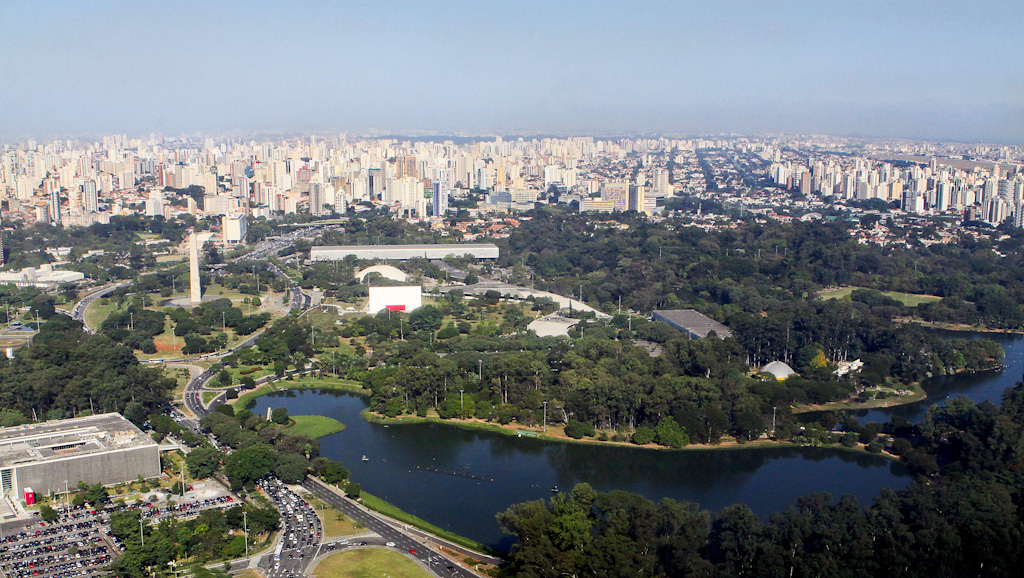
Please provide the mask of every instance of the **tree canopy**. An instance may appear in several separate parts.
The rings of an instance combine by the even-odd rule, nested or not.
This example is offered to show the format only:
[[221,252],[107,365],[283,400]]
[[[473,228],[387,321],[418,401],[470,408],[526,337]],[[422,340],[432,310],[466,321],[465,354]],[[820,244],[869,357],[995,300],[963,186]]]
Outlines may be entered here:
[[70,417],[84,411],[106,412],[111,411],[124,412],[131,402],[141,404],[148,414],[170,401],[175,381],[164,376],[159,369],[141,365],[130,349],[101,334],[90,335],[84,332],[80,323],[58,314],[44,323],[31,346],[20,349],[12,360],[0,361],[0,406],[17,411],[26,416],[36,415],[39,419]]

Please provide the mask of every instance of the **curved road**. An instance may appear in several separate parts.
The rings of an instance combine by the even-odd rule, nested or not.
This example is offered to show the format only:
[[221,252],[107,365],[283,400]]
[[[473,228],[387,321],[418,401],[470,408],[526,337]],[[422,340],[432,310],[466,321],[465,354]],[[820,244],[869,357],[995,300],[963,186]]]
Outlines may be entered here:
[[[402,531],[399,525],[354,503],[329,486],[314,478],[306,478],[302,487],[353,519],[364,523],[366,528],[380,537],[333,542],[328,546],[329,550],[373,545],[397,548],[402,553],[413,558],[423,567],[440,578],[480,578],[473,571],[439,556],[433,552],[427,544]],[[302,528],[308,532],[317,527],[316,536],[302,547],[282,551],[294,555],[279,562],[272,559],[272,553],[261,557],[260,564],[270,576],[286,576],[305,575],[314,565],[325,544],[318,525],[312,526],[307,523]],[[195,417],[179,416],[178,421],[201,435],[198,420],[224,402],[224,396],[217,396],[207,408],[202,404],[202,388],[214,375],[208,368],[192,378],[184,389],[183,400],[185,407]],[[269,269],[277,276],[287,281],[291,292],[291,307],[304,312],[311,304],[311,297],[302,291],[301,287],[275,265],[268,262]],[[102,288],[79,301],[72,312],[72,317],[84,322],[84,311],[91,301],[122,287],[129,286],[130,282],[119,282]],[[255,344],[262,330],[227,351],[190,358],[167,360],[176,363],[220,358]],[[292,241],[283,244],[275,242],[247,254],[243,258],[260,257],[271,251],[275,252]],[[294,517],[282,511],[283,535],[290,535],[296,530]],[[453,550],[492,563],[501,563],[497,560],[470,552],[451,544]],[[280,488],[280,482],[272,480],[273,484]],[[150,362],[163,362],[166,360],[150,360]],[[298,558],[293,557],[296,552],[302,555]],[[266,376],[267,381],[276,376]]]
[[91,328],[85,323],[84,316],[84,312],[90,303],[96,299],[104,296],[120,288],[130,286],[132,282],[126,281],[122,281],[107,285],[89,294],[77,302],[74,308],[70,313],[71,317],[76,320],[82,322],[85,331],[89,333],[94,333],[95,329]]

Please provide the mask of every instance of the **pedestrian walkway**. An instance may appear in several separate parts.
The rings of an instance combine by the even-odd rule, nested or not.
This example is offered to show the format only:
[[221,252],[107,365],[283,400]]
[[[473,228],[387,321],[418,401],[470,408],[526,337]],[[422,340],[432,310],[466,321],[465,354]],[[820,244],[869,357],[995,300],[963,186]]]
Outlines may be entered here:
[[17,517],[17,513],[11,506],[6,497],[4,499],[0,499],[0,519],[7,520],[13,519]]

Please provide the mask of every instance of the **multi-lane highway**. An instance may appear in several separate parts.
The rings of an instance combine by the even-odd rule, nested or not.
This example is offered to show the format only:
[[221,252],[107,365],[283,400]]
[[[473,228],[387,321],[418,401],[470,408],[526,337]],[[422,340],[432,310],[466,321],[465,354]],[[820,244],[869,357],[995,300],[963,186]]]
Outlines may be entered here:
[[272,552],[262,557],[261,562],[268,577],[273,578],[280,576],[298,576],[303,574],[321,547],[323,540],[322,522],[308,503],[275,478],[268,478],[260,481],[259,485],[282,514],[282,530],[277,544]]
[[[269,578],[283,578],[304,575],[317,555],[344,548],[369,546],[380,546],[392,548],[414,558],[436,575],[443,578],[478,578],[473,572],[440,556],[425,543],[400,529],[380,516],[355,504],[316,478],[307,478],[301,486],[334,508],[355,520],[362,522],[367,530],[376,534],[377,538],[369,537],[349,541],[325,543],[320,521],[307,503],[299,498],[279,481],[271,477],[261,482],[261,488],[269,494],[282,515],[281,548],[263,556],[260,562]],[[194,421],[181,416],[174,416],[183,424],[198,432],[198,419],[213,410],[202,406],[200,389],[203,382],[211,376],[205,372],[190,383],[185,392],[185,404],[196,417]],[[495,564],[498,560],[484,559]]]
[[[479,578],[474,572],[441,556],[422,540],[403,530],[401,524],[395,524],[367,509],[356,504],[317,478],[309,477],[300,485],[329,505],[354,520],[362,522],[366,528],[381,537],[387,547],[395,549],[412,557],[439,576],[461,578]],[[500,563],[499,560],[464,551],[468,556],[492,563]]]

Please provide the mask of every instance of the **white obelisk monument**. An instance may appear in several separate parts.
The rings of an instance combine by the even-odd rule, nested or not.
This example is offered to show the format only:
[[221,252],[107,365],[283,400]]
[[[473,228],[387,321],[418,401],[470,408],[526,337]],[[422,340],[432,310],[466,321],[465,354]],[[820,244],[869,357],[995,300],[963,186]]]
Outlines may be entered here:
[[199,271],[199,251],[202,247],[213,235],[213,233],[203,233],[197,234],[194,230],[189,237],[189,262],[190,284],[190,300],[192,306],[199,306],[202,300],[202,295]]

